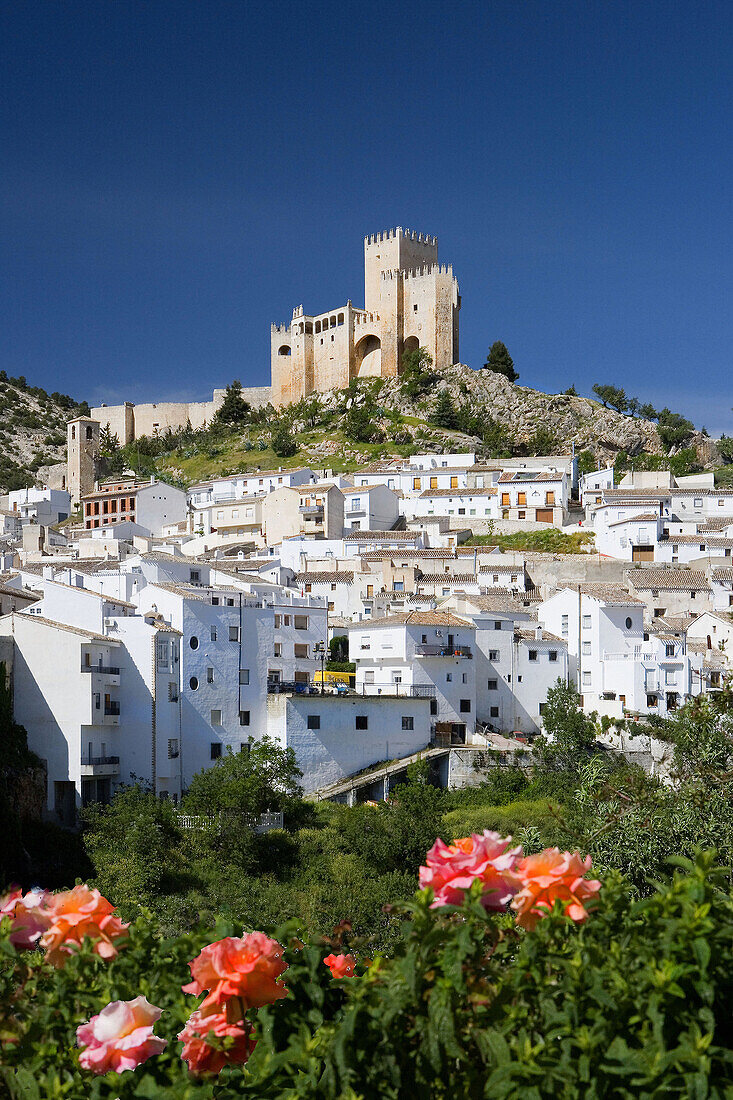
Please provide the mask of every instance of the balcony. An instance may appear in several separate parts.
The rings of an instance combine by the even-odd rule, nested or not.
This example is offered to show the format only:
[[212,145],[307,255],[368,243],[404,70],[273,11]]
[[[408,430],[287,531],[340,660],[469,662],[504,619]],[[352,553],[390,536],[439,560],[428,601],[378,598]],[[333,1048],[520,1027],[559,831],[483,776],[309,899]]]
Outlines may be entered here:
[[104,710],[105,716],[120,716],[120,703],[116,701],[110,701],[109,703],[105,703]]
[[433,657],[472,658],[472,652],[470,647],[466,646],[447,646],[427,644],[415,645],[415,657]]
[[410,696],[414,698],[436,698],[436,689],[434,685],[411,685],[409,691]]
[[119,772],[119,756],[108,756],[88,757],[82,758],[80,768],[82,777],[103,777],[117,775]]
[[120,668],[115,666],[95,665],[81,665],[81,673],[96,673],[109,676],[120,676]]
[[299,513],[303,515],[307,518],[323,516],[324,510],[323,505],[299,505]]

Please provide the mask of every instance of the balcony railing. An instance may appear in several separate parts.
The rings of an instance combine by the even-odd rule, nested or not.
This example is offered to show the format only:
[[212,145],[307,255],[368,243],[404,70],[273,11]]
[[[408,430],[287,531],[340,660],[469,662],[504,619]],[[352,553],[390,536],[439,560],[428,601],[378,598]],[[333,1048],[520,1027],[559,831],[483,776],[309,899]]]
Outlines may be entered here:
[[120,675],[120,667],[101,665],[82,665],[81,668],[82,673],[98,673],[116,676]]
[[323,514],[324,509],[322,505],[299,505],[299,511],[301,514],[308,515]]
[[453,657],[472,658],[472,652],[470,647],[466,646],[447,646],[427,644],[415,645],[415,656],[420,657]]
[[104,711],[105,716],[120,716],[120,702],[113,701],[105,704]]
[[411,685],[409,692],[411,697],[416,698],[436,698],[436,688],[432,685]]
[[80,762],[82,766],[92,766],[119,765],[120,760],[118,756],[100,756],[96,757],[88,756],[85,759],[83,756]]

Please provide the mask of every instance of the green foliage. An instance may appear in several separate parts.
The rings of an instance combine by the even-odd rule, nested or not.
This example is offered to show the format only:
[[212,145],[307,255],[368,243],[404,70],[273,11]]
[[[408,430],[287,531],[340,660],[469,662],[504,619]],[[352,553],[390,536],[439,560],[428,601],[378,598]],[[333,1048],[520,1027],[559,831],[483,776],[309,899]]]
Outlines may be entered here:
[[267,737],[255,740],[251,738],[239,753],[235,754],[230,751],[211,766],[194,775],[183,801],[183,808],[187,813],[202,814],[215,814],[223,811],[257,815],[270,811],[281,811],[287,814],[296,809],[301,801],[302,790],[298,782],[302,777],[292,748],[284,749]]
[[296,439],[284,424],[280,424],[272,433],[271,438],[271,445],[274,452],[281,457],[290,457],[296,454],[298,450],[298,445]]
[[624,390],[611,385],[601,384],[594,384],[592,390],[601,401],[604,407],[610,407],[621,413],[627,412],[628,407],[628,400]]
[[236,425],[246,423],[250,420],[251,405],[243,399],[241,381],[235,380],[226,388],[224,401],[215,414],[215,418],[218,423]]
[[435,406],[429,418],[429,422],[437,427],[443,428],[449,430],[455,430],[458,426],[458,419],[448,388],[443,388],[439,393]]
[[573,771],[588,758],[589,753],[596,748],[596,737],[595,716],[587,714],[582,709],[580,696],[574,686],[558,679],[556,685],[548,690],[547,697],[543,710],[543,723],[545,735],[550,740],[540,745],[539,750],[544,767],[557,770]]
[[594,533],[587,531],[577,531],[567,532],[547,527],[549,528],[509,534],[491,534],[471,537],[464,545],[495,545],[506,550],[523,550],[539,552],[572,554],[585,553],[586,549],[593,546],[595,539]]
[[578,396],[576,388],[573,383],[571,386],[567,388],[564,392],[564,396]]
[[722,435],[717,442],[717,446],[724,463],[729,464],[733,463],[733,437]]
[[698,459],[696,450],[692,447],[688,447],[680,450],[674,455],[670,456],[668,463],[673,476],[678,477],[701,471],[702,467]]
[[560,449],[557,438],[552,431],[544,426],[540,425],[527,443],[527,450],[528,454],[533,456],[554,454]]
[[375,421],[378,411],[374,405],[369,403],[361,405],[352,405],[347,414],[344,424],[344,432],[347,438],[357,442],[368,443],[381,442],[384,438],[384,434]]
[[500,374],[507,378],[511,382],[515,382],[519,376],[518,372],[515,370],[513,361],[505,345],[500,341],[496,341],[491,345],[488,356],[483,368],[484,369]]
[[657,413],[653,405],[649,403],[642,403],[639,408],[639,414],[643,419],[653,420],[657,418]]
[[402,357],[400,379],[403,393],[408,399],[413,401],[430,392],[435,383],[438,379],[438,375],[432,370],[433,360],[427,348],[421,347],[411,352],[405,352]]
[[348,661],[349,653],[349,642],[348,635],[334,635],[329,642],[329,662],[343,662]]
[[663,445],[668,452],[673,448],[683,446],[690,438],[694,432],[694,424],[680,414],[671,412],[667,407],[658,412],[658,434]]
[[578,456],[578,471],[579,475],[588,474],[598,469],[598,463],[596,457],[592,451],[588,450],[583,450]]

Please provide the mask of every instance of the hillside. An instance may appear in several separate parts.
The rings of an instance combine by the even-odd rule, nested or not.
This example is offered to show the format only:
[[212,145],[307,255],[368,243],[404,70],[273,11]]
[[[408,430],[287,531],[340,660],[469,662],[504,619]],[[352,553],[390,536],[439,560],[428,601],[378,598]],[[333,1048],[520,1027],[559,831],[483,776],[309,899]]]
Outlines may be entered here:
[[[704,467],[719,460],[712,441],[689,427],[677,444],[666,449],[654,422],[621,414],[585,397],[563,394],[549,395],[513,383],[492,372],[456,365],[439,374],[432,371],[396,379],[365,379],[351,384],[350,389],[317,394],[278,412],[269,407],[234,422],[202,432],[179,432],[162,439],[132,445],[126,449],[123,458],[142,473],[154,473],[186,485],[204,478],[241,471],[305,465],[348,473],[378,459],[404,457],[414,451],[476,450],[483,458],[568,452],[574,446],[587,466],[629,456],[662,466],[683,449],[687,460]],[[292,446],[272,449],[273,432],[281,427]]]
[[16,378],[8,377],[5,371],[0,371],[0,492],[6,492],[35,484],[38,468],[63,461],[66,457],[66,421],[73,416],[90,411],[86,403],[79,403],[69,396],[56,392],[49,394],[42,388],[29,386],[23,377]]

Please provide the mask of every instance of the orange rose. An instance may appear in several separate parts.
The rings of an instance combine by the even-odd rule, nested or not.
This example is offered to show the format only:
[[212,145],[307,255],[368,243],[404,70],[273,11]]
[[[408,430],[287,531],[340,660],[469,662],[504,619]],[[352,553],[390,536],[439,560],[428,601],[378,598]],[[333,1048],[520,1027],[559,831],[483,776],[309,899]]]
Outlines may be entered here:
[[253,1036],[252,1028],[248,1021],[241,1020],[236,1023],[229,1023],[226,1013],[215,1013],[202,1018],[200,1011],[195,1011],[190,1017],[178,1038],[184,1044],[181,1056],[188,1066],[190,1073],[195,1076],[218,1074],[225,1065],[241,1065],[247,1061],[256,1045]]
[[63,966],[67,956],[82,945],[85,938],[93,941],[93,951],[102,958],[109,959],[118,955],[115,941],[127,935],[128,924],[123,923],[115,914],[114,906],[97,891],[82,883],[69,891],[48,895],[43,906],[43,912],[48,921],[48,928],[41,938],[40,943],[46,950],[46,957],[54,966]]
[[337,955],[332,953],[325,957],[323,962],[330,970],[333,978],[339,979],[353,976],[356,963],[354,957],[350,954],[339,954]]
[[578,851],[561,853],[557,847],[545,849],[542,853],[526,857],[517,864],[515,870],[522,882],[522,887],[510,903],[517,913],[517,924],[528,929],[534,928],[539,919],[551,911],[556,901],[560,901],[566,915],[576,922],[583,922],[589,916],[583,902],[597,894],[602,884],[596,880],[588,880],[583,877],[591,868],[591,856],[582,859]]
[[208,991],[208,995],[199,1007],[200,1016],[204,1017],[217,1012],[230,998],[239,998],[243,1011],[271,1003],[286,996],[287,989],[275,981],[288,966],[282,959],[282,946],[258,931],[240,938],[228,937],[205,947],[196,959],[189,964],[194,981],[183,987],[183,992],[197,994]]
[[477,879],[482,883],[482,903],[486,909],[503,910],[521,884],[515,873],[516,864],[522,853],[521,846],[511,847],[511,837],[502,837],[496,832],[486,830],[482,833],[455,840],[453,844],[447,846],[439,837],[427,854],[426,865],[419,868],[419,882],[421,888],[431,887],[435,896],[430,908],[461,904],[465,893]]

